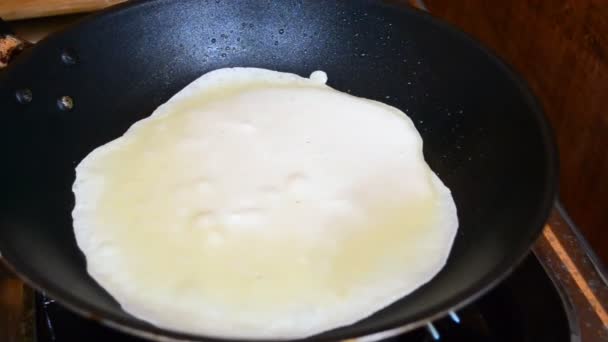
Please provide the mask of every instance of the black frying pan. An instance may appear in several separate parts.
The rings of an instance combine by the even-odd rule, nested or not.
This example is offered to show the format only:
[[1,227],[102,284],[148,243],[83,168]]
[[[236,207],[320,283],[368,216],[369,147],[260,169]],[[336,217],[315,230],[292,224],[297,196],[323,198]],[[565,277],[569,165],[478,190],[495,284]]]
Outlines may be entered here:
[[[204,338],[156,328],[129,315],[86,274],[84,258],[75,244],[70,213],[75,202],[71,190],[76,164],[94,148],[120,136],[134,122],[147,116],[160,104],[191,81],[210,70],[228,66],[253,66],[307,75],[318,69],[328,72],[331,87],[394,105],[410,115],[423,137],[426,160],[453,192],[460,216],[460,229],[447,266],[435,279],[412,294],[360,323],[321,334],[319,338],[340,339],[358,336],[402,325],[414,326],[470,302],[501,280],[524,256],[542,228],[554,198],[556,186],[556,151],[541,109],[525,85],[502,62],[459,31],[417,10],[390,6],[376,1],[173,1],[160,1],[134,2],[94,16],[61,33],[53,35],[20,55],[0,76],[1,141],[0,250],[4,259],[31,285],[57,299],[74,310],[115,327],[146,336],[160,335],[180,339],[204,340]],[[15,94],[19,89],[30,89],[31,100]],[[66,100],[57,102],[63,95],[73,98],[73,109]]]

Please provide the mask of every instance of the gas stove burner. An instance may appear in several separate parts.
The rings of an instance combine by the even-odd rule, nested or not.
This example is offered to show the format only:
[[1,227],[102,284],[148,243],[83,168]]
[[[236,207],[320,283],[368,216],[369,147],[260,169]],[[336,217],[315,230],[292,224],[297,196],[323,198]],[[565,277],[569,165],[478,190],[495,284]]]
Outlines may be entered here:
[[[569,316],[561,296],[537,259],[532,254],[516,269],[514,273],[493,290],[480,299],[457,312],[451,312],[444,318],[429,323],[424,327],[406,333],[395,330],[365,337],[357,340],[359,342],[383,341],[392,342],[461,342],[502,342],[543,341],[562,342],[573,341],[571,335],[578,335],[576,325]],[[145,341],[122,333],[74,314],[43,295],[39,293],[36,297],[36,306],[37,342],[73,342],[82,341],[95,342],[99,341],[128,342]]]

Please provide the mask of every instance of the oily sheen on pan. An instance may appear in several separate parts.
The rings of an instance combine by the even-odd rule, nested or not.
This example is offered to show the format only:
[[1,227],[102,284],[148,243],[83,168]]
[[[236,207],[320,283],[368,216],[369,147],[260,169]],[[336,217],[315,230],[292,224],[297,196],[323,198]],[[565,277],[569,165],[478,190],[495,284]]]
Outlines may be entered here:
[[92,151],[77,167],[73,190],[77,201],[72,214],[77,243],[86,257],[89,274],[118,301],[127,312],[161,327],[202,335],[231,338],[301,338],[359,321],[415,290],[436,275],[446,263],[458,226],[456,208],[450,192],[423,159],[421,137],[408,117],[402,111],[382,103],[345,94],[326,85],[327,77],[323,72],[314,72],[309,79],[292,74],[253,68],[225,68],[205,74],[184,88],[148,117],[134,124],[123,136]]

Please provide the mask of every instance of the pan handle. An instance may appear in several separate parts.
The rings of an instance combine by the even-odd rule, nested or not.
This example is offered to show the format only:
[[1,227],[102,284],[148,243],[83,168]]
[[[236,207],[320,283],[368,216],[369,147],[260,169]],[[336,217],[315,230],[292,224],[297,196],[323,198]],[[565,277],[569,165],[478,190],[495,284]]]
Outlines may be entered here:
[[18,38],[10,28],[9,25],[0,18],[0,69],[7,67],[11,60],[22,51],[28,47],[32,45],[32,44],[22,39]]

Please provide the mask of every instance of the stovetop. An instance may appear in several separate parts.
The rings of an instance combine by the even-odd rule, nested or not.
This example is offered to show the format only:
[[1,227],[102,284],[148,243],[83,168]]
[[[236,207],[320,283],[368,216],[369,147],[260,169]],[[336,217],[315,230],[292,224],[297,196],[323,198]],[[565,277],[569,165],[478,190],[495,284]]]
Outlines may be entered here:
[[[531,254],[514,273],[497,287],[474,303],[461,310],[422,328],[393,337],[385,341],[428,342],[436,341],[451,342],[513,342],[528,341],[533,342],[542,341],[565,342],[575,341],[574,337],[579,335],[577,326],[571,320],[559,293],[535,256]],[[144,341],[80,317],[41,294],[36,295],[36,326],[37,342],[47,342],[82,341],[95,342],[100,341],[127,342]]]
[[[608,285],[604,270],[558,203],[552,213],[543,232],[527,258],[514,270],[512,274],[484,296],[463,308],[414,330],[410,330],[405,327],[354,339],[348,342],[369,342],[382,340],[393,342],[460,342],[535,342],[539,341],[566,342],[608,342],[608,314],[605,306],[608,301]],[[30,342],[95,342],[99,341],[132,342],[144,340],[117,331],[77,315],[40,293],[33,291],[8,272],[0,269],[0,340]]]
[[[392,341],[429,342],[437,341],[452,342],[464,341],[471,342],[534,342],[539,341],[608,342],[608,285],[606,273],[561,207],[558,203],[550,216],[544,230],[532,249],[532,253],[518,266],[510,276],[481,298],[441,319],[431,322],[413,331],[405,327],[354,339],[348,342]],[[0,264],[0,341],[31,342],[59,342],[102,341],[125,342],[143,341],[74,314],[40,293],[35,292]]]

